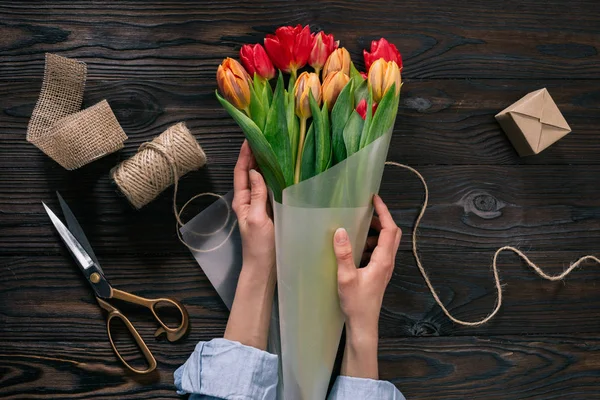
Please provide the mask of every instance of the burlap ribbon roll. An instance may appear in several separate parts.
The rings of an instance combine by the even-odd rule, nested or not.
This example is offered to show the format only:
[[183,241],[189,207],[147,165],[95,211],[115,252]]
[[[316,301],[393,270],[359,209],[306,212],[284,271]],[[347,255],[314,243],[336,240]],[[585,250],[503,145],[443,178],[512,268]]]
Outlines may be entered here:
[[32,114],[27,133],[27,140],[68,170],[72,170],[120,149],[127,138],[106,99],[93,106],[81,111],[87,70],[85,63],[52,54],[46,54],[46,61],[41,93]]
[[[133,206],[139,209],[151,201],[172,184],[176,185],[179,178],[189,172],[198,169],[206,164],[206,155],[183,122],[172,126],[150,142],[142,144],[139,151],[129,159],[123,162],[113,169],[111,173],[114,181]],[[174,187],[174,194],[177,194],[177,187]]]

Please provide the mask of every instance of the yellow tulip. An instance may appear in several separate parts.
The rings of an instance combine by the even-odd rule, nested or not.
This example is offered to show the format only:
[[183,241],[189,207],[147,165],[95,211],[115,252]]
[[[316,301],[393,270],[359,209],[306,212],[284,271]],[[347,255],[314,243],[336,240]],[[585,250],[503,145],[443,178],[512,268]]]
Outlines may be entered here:
[[220,94],[237,108],[241,110],[245,110],[248,114],[248,108],[250,104],[251,96],[249,84],[251,78],[239,62],[231,58],[226,58],[218,68],[217,73],[217,81]]
[[325,79],[322,86],[323,100],[325,102],[327,102],[328,109],[331,111],[340,93],[349,81],[350,77],[342,71],[338,71],[329,74]]
[[349,52],[344,48],[338,48],[331,53],[328,58],[323,68],[323,77],[324,79],[330,74],[334,72],[341,71],[350,76],[350,70],[351,60]]
[[295,111],[297,116],[302,119],[306,119],[312,116],[309,100],[309,93],[311,92],[318,105],[320,105],[322,97],[321,84],[318,75],[315,73],[303,72],[296,80],[294,89],[295,105]]
[[371,65],[368,74],[368,83],[373,95],[373,100],[375,103],[379,103],[389,88],[395,83],[395,91],[397,96],[399,94],[401,86],[401,75],[400,70],[395,61],[386,61],[382,58],[380,58]]

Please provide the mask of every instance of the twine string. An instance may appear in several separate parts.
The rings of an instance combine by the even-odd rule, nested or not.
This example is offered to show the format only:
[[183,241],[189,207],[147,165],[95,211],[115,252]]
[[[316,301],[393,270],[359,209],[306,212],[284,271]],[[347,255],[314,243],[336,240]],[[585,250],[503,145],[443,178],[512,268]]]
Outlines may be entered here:
[[232,215],[232,211],[230,206],[223,196],[212,192],[206,192],[197,194],[192,197],[178,210],[177,205],[177,199],[179,176],[178,170],[176,162],[170,154],[167,148],[161,144],[154,142],[146,142],[140,146],[139,151],[146,149],[152,150],[163,157],[166,161],[171,170],[174,182],[173,195],[173,211],[176,221],[176,233],[179,241],[189,249],[196,252],[205,253],[214,251],[222,247],[229,240],[233,233],[238,222],[234,220],[225,238],[217,245],[208,249],[197,248],[186,243],[179,229],[185,225],[181,218],[182,214],[192,201],[200,197],[209,196],[215,197],[222,200],[225,204],[227,208],[227,214],[223,224],[218,228],[212,232],[208,233],[203,233],[191,231],[192,234],[199,236],[211,236],[221,231],[228,225]]
[[567,269],[561,273],[556,275],[547,274],[538,266],[534,263],[522,252],[518,249],[512,246],[505,246],[498,249],[495,253],[493,258],[492,267],[496,292],[496,302],[492,311],[485,317],[477,321],[464,321],[453,316],[443,303],[432,284],[430,279],[422,263],[418,253],[417,242],[418,228],[427,208],[429,197],[429,193],[427,184],[423,176],[415,169],[410,166],[387,160],[386,165],[391,165],[408,170],[417,176],[423,184],[425,195],[420,211],[414,225],[412,236],[412,252],[420,272],[424,279],[435,301],[440,307],[445,315],[453,322],[460,325],[476,327],[485,324],[497,314],[502,305],[502,288],[498,271],[498,258],[500,254],[505,251],[511,251],[515,253],[531,267],[539,277],[551,281],[558,281],[563,279],[583,263],[590,260],[600,264],[600,259],[591,255],[584,256],[580,258]]

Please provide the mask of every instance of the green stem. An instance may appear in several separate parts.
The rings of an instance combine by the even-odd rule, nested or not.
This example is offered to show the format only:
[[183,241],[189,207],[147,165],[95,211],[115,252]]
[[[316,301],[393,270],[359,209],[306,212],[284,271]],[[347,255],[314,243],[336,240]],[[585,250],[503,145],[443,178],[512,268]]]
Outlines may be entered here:
[[319,68],[315,67],[314,70],[318,77],[319,76],[320,78],[320,74],[321,68]]
[[306,129],[307,118],[303,117],[300,120],[300,136],[298,144],[298,148],[296,161],[294,181],[295,184],[300,182],[300,173],[304,144],[305,139]]
[[296,68],[292,68],[290,72],[291,77],[295,83],[297,76],[297,70]]

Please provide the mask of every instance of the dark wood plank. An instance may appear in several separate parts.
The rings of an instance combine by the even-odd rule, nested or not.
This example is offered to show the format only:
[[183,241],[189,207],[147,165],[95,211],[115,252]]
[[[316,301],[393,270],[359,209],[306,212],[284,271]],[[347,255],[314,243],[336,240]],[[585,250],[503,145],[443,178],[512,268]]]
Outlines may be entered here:
[[[429,183],[431,201],[419,232],[419,248],[424,251],[447,252],[482,250],[491,251],[505,245],[513,245],[532,250],[545,251],[560,249],[585,253],[596,253],[600,232],[600,188],[597,183],[600,175],[600,166],[442,166],[418,167]],[[66,171],[47,159],[36,166],[6,171],[0,183],[0,192],[6,193],[0,200],[3,215],[0,224],[0,254],[11,255],[59,253],[63,247],[41,205],[42,200],[57,208],[54,190],[59,190],[78,215],[96,249],[110,251],[117,250],[145,254],[187,253],[187,249],[177,241],[171,205],[172,188],[139,212],[133,209],[106,175],[116,158],[107,158],[75,172]],[[409,173],[390,166],[384,175],[381,195],[388,202],[396,221],[409,233],[423,198],[423,191],[420,181]],[[181,181],[180,204],[194,194],[207,191],[225,193],[231,189],[233,165],[211,167],[192,173]],[[209,200],[199,200],[197,208],[190,209],[190,216],[202,208]],[[402,249],[409,250],[409,244],[406,240]],[[44,168],[44,163],[52,163],[52,168]]]
[[523,337],[519,336],[442,338],[383,340],[380,345],[380,378],[392,381],[408,399],[566,399],[588,399],[597,398],[598,392],[597,383],[600,376],[600,344],[597,335],[572,335],[574,336]]
[[245,43],[256,42],[280,25],[307,23],[334,33],[358,60],[362,51],[372,39],[385,36],[397,43],[404,54],[406,62],[405,75],[410,78],[520,78],[533,79],[597,78],[599,71],[599,58],[596,46],[600,39],[597,22],[600,16],[594,0],[511,3],[499,3],[494,6],[483,0],[460,3],[448,0],[427,4],[415,0],[401,2],[371,1],[367,4],[330,1],[295,2],[267,1],[261,3],[232,1],[198,3],[193,1],[163,2],[99,2],[90,7],[88,2],[48,3],[36,10],[25,3],[2,3],[0,10],[6,32],[1,48],[8,57],[0,60],[1,71],[12,78],[39,76],[42,68],[32,55],[42,56],[43,52],[52,51],[99,64],[96,75],[113,79],[134,73],[139,77],[149,78],[159,76],[195,80],[214,70],[222,58],[233,54],[233,50]]
[[[600,124],[598,105],[600,98],[600,85],[592,80],[571,81],[515,80],[498,81],[494,80],[410,80],[405,81],[400,109],[389,159],[417,165],[438,164],[600,164],[600,143],[597,139],[597,128]],[[92,63],[89,67],[90,76],[86,86],[85,105],[92,105],[107,98],[129,138],[120,158],[133,154],[141,144],[159,134],[170,125],[184,120],[206,150],[212,163],[234,163],[239,145],[240,129],[215,100],[214,91],[216,87],[214,67],[205,67],[207,75],[192,85],[184,80],[145,80],[131,73],[130,79],[115,81],[96,79],[92,73],[98,66]],[[536,157],[520,158],[494,119],[495,114],[525,94],[546,86],[572,128],[572,133]],[[4,111],[1,150],[7,156],[0,159],[0,168],[22,166],[42,157],[41,153],[24,139],[27,124],[41,88],[41,75],[34,79],[0,82],[0,92],[7,94],[0,99],[0,110]]]
[[[466,335],[503,335],[599,332],[600,324],[597,314],[600,307],[600,294],[596,288],[600,279],[600,270],[597,265],[590,264],[575,272],[563,282],[553,283],[540,279],[514,255],[503,255],[500,260],[500,272],[505,288],[504,306],[495,320],[479,328],[467,328],[452,324],[436,305],[416,267],[410,251],[398,254],[394,275],[386,293],[380,327],[380,335],[385,338],[420,336]],[[41,336],[46,341],[100,341],[105,337],[104,319],[87,284],[66,252],[62,256],[0,257],[0,298],[6,299],[0,303],[0,341],[37,342]],[[147,297],[171,296],[180,299],[190,311],[192,330],[191,337],[197,340],[209,340],[222,334],[228,315],[227,310],[191,255],[154,257],[135,256],[103,250],[98,253],[106,274],[114,286]],[[491,311],[495,302],[495,291],[490,266],[491,253],[423,253],[423,261],[442,300],[456,317],[471,321],[480,319]],[[573,252],[555,251],[549,253],[529,252],[531,258],[552,273],[561,272],[564,266],[579,255]],[[149,313],[133,308],[128,313],[139,324],[139,332],[146,337],[152,337],[155,326]]]
[[[565,336],[544,336],[460,337],[405,339],[385,339],[381,341],[379,354],[381,378],[392,381],[409,399],[452,399],[475,398],[510,399],[520,398],[547,399],[571,398],[576,399],[595,398],[600,371],[600,342],[596,336],[582,334]],[[159,363],[158,373],[139,378],[124,372],[122,366],[117,363],[108,342],[76,342],[8,343],[0,349],[1,370],[0,379],[0,395],[4,399],[63,398],[67,399],[108,398],[157,399],[176,398],[171,374],[193,349],[194,343],[189,341],[180,345],[149,343]]]

